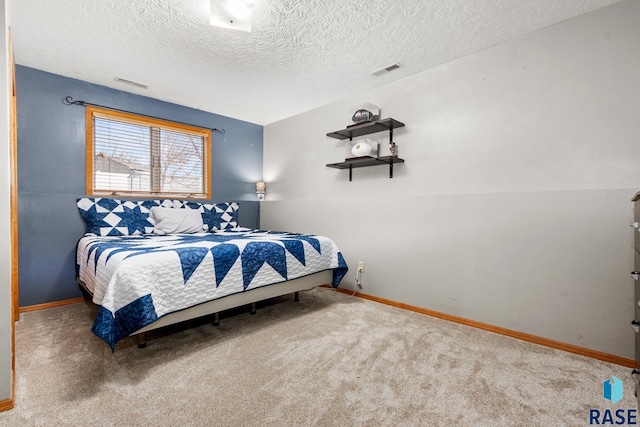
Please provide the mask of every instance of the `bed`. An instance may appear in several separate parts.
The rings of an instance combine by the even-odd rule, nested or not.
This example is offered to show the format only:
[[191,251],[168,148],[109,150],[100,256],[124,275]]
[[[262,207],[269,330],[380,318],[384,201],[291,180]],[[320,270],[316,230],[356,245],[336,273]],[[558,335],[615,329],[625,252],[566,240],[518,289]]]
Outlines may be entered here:
[[[237,203],[208,205],[191,202],[154,200],[133,201],[99,198],[82,198],[77,201],[79,211],[87,226],[87,234],[78,241],[76,263],[77,281],[90,295],[99,310],[91,330],[114,350],[117,342],[126,337],[186,320],[211,314],[217,315],[220,311],[291,293],[327,284],[337,287],[348,270],[345,260],[333,241],[325,236],[240,228],[237,223]],[[161,207],[168,208],[166,214],[197,217],[197,211],[203,219],[202,225],[191,227],[190,233],[167,233],[158,229],[166,225],[158,213]],[[175,229],[183,232],[185,223]]]

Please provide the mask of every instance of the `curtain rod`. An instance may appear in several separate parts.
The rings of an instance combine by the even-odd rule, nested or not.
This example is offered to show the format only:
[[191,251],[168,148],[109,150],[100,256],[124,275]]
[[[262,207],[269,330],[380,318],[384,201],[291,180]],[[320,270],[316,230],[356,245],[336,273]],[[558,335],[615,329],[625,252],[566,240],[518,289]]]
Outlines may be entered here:
[[[138,115],[154,119],[174,122],[175,123],[202,128],[202,126],[186,123],[159,117],[148,115],[146,114],[134,113],[124,110],[108,107],[102,105],[86,102],[82,100],[73,100],[72,96],[68,96],[62,99],[62,103],[65,105],[71,105],[90,106],[108,109],[120,112]],[[225,129],[212,128],[211,130],[218,133],[223,134],[225,133]]]

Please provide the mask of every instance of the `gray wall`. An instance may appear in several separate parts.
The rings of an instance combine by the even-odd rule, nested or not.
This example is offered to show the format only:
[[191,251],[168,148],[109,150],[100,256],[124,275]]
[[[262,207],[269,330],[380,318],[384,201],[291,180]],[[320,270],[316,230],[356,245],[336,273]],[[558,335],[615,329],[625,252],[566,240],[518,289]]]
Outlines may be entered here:
[[254,227],[257,223],[258,206],[255,193],[255,182],[262,178],[263,132],[262,126],[72,79],[17,65],[18,129],[20,305],[24,306],[72,298],[82,295],[75,283],[75,245],[84,232],[84,225],[76,209],[75,199],[85,195],[85,108],[78,106],[66,106],[60,101],[66,96],[109,107],[210,128],[225,128],[226,134],[213,133],[212,156],[212,189],[214,202],[240,201],[239,221],[242,226]]
[[9,90],[10,86],[8,72],[7,29],[8,25],[6,21],[7,13],[7,7],[4,0],[0,0],[0,55],[3,59],[4,67],[0,67],[0,401],[11,399],[12,363],[12,347],[11,335],[12,331],[11,300],[11,256],[10,223],[10,160],[9,107],[10,97]]
[[[640,2],[630,0],[559,24],[315,110],[265,126],[264,176],[269,190],[261,212],[262,227],[325,234],[335,239],[352,270],[341,286],[352,288],[358,260],[366,261],[362,292],[624,357],[634,358],[633,333],[628,323],[633,319],[633,281],[629,275],[633,262],[631,197],[640,188],[639,111],[640,103]],[[348,182],[348,172],[324,167],[345,158],[343,144],[325,135],[348,125],[348,108],[367,102],[382,106],[382,117],[393,117],[408,125],[395,133],[404,164],[396,167],[393,180],[384,166],[355,169],[353,182]],[[388,135],[374,135],[387,153]]]

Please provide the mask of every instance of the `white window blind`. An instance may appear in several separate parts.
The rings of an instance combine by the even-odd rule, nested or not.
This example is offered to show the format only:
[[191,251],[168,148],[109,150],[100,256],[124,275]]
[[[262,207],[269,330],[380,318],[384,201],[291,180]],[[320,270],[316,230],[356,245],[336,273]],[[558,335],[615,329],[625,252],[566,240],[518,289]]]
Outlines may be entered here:
[[93,109],[87,115],[90,126],[91,149],[92,173],[91,180],[92,188],[90,194],[138,194],[154,196],[161,195],[206,198],[210,198],[209,142],[211,133],[207,130],[195,128],[191,129],[183,125],[149,119],[124,113]]

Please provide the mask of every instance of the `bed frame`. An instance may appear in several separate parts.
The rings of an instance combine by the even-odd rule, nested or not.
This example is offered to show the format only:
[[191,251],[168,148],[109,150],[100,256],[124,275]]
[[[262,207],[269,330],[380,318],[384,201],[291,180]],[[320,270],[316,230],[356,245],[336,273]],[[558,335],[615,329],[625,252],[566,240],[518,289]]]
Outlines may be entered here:
[[[251,314],[256,314],[256,302],[293,293],[295,302],[299,300],[299,291],[308,290],[318,286],[331,283],[333,279],[333,270],[327,270],[276,284],[263,286],[243,292],[210,301],[182,310],[166,314],[153,323],[134,332],[129,336],[136,336],[138,347],[142,348],[146,347],[146,332],[185,321],[210,315],[214,316],[213,325],[217,326],[219,322],[219,312],[246,305],[251,305]],[[81,280],[76,278],[77,283],[90,295],[94,295]]]

